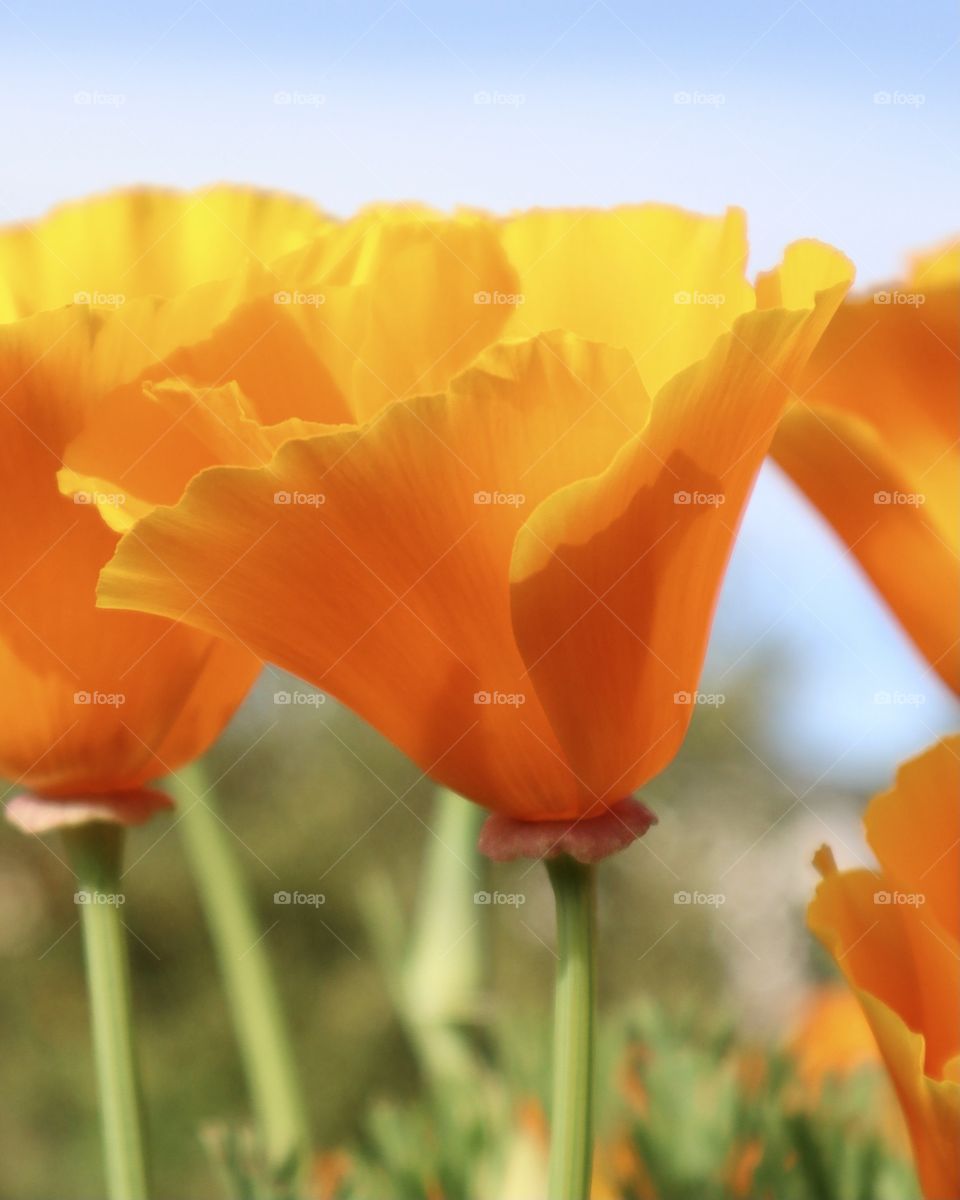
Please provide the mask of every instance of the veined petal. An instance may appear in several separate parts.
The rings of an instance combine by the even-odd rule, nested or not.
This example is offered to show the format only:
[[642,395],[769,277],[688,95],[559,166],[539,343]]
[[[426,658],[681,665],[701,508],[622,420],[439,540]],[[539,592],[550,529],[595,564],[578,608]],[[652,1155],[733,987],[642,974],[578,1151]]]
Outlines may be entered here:
[[665,205],[651,204],[605,210],[535,210],[508,218],[502,225],[503,244],[520,278],[521,299],[508,328],[514,336],[530,336],[545,329],[564,328],[580,336],[630,349],[649,394],[654,394],[668,379],[703,356],[739,315],[754,308],[753,290],[745,278],[747,250],[745,216],[740,209],[730,209],[723,217],[705,217]]
[[124,190],[64,205],[38,221],[0,228],[0,322],[11,321],[37,312],[75,303],[116,307],[136,297],[180,293],[201,283],[232,275],[248,262],[265,264],[299,247],[334,223],[305,199],[243,187],[218,186],[189,192],[152,188]]
[[513,309],[518,280],[489,222],[466,214],[447,219],[413,206],[371,208],[273,267],[278,288],[316,353],[350,403],[356,421],[366,420],[391,401],[440,391],[502,333]]
[[179,297],[139,299],[117,312],[96,311],[82,306],[60,309],[0,327],[0,373],[5,380],[3,406],[14,413],[66,466],[66,490],[124,494],[128,514],[136,504],[174,503],[197,471],[221,463],[265,463],[285,437],[315,432],[351,419],[350,409],[286,310],[266,298],[243,301],[246,283],[233,280],[201,286]]
[[[902,893],[923,896],[921,918],[937,928],[941,936],[960,947],[960,767],[960,736],[951,736],[899,767],[893,788],[872,798],[863,818],[867,839],[886,875]],[[956,1052],[960,1054],[960,1015],[956,1016]]]
[[[294,437],[305,437],[337,427],[295,417],[264,426],[250,414],[253,404],[235,382],[215,388],[192,386],[176,379],[162,382],[130,385],[112,393],[92,412],[80,434],[67,447],[64,458],[69,467],[61,475],[61,490],[68,494],[86,493],[108,497],[99,509],[112,528],[124,531],[156,504],[175,504],[189,480],[206,468],[223,464],[266,465],[283,442]],[[98,476],[84,475],[83,471],[98,472]]]
[[960,564],[955,546],[945,539],[930,505],[919,502],[918,479],[909,474],[895,444],[881,437],[875,426],[860,417],[832,408],[798,404],[784,416],[773,444],[773,457],[831,524],[849,553],[855,557],[934,670],[956,691],[960,689]]
[[158,510],[127,534],[101,585],[101,602],[109,606],[132,605],[184,621],[218,635],[240,637],[261,655],[332,692],[377,727],[431,775],[496,810],[523,817],[575,815],[593,804],[572,772],[526,677],[511,629],[508,569],[522,512],[571,479],[600,470],[647,418],[647,399],[627,353],[554,335],[496,347],[451,386],[449,395],[418,398],[389,408],[365,428],[286,443],[269,466],[258,470],[214,469],[197,477],[177,507]]
[[907,1120],[924,1194],[932,1199],[960,1193],[960,943],[957,938],[957,884],[960,872],[957,844],[960,833],[960,794],[958,790],[960,737],[950,737],[901,767],[893,788],[871,801],[865,820],[869,840],[881,863],[880,871],[838,871],[829,850],[823,846],[813,861],[824,877],[808,910],[808,925],[834,957],[857,996],[872,1027]]
[[858,989],[857,994],[876,1038],[905,1116],[913,1147],[922,1190],[928,1200],[935,1200],[960,1194],[960,1082],[956,1079],[933,1079],[923,1071],[924,1049],[923,1038],[910,1030],[900,1015],[873,995]]
[[829,949],[852,985],[873,995],[900,1015],[910,1029],[924,1036],[926,1071],[931,1077],[940,1077],[943,1064],[958,1052],[958,1013],[960,1009],[960,974],[957,967],[956,944],[938,928],[925,920],[923,911],[901,897],[896,880],[881,872],[864,870],[830,872],[821,883],[807,913],[810,928]]
[[0,468],[15,504],[6,504],[0,514],[0,665],[5,683],[0,696],[0,773],[41,794],[80,797],[133,790],[187,762],[207,748],[246,693],[260,667],[256,658],[241,646],[217,642],[190,629],[138,613],[108,613],[95,608],[95,585],[100,566],[109,558],[118,539],[91,505],[76,504],[59,492],[52,452],[8,410],[0,408]]
[[960,375],[956,350],[960,337],[960,250],[945,248],[918,261],[907,284],[850,299],[842,307],[810,362],[798,402],[785,419],[773,445],[773,456],[835,528],[923,654],[948,685],[960,692],[960,453],[956,409]]
[[[703,360],[670,381],[655,398],[650,424],[627,444],[604,472],[558,491],[533,512],[517,538],[512,567],[512,613],[517,642],[544,709],[576,772],[598,800],[609,802],[641,786],[673,758],[689,723],[715,602],[744,505],[791,388],[850,281],[849,263],[834,252],[808,280],[807,308],[760,311],[743,315]],[[804,256],[790,255],[783,268],[790,289],[796,270],[808,271]]]

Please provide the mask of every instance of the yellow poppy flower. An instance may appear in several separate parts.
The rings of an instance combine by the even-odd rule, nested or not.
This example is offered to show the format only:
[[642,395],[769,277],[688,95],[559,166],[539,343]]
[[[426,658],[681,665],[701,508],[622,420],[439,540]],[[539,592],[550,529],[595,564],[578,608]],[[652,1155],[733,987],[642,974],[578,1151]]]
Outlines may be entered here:
[[802,399],[787,412],[773,445],[773,456],[834,527],[933,668],[954,691],[960,691],[960,455],[956,403],[960,382],[960,244],[954,244],[917,259],[903,284],[846,300],[813,356],[800,390]]
[[822,846],[815,861],[824,877],[808,910],[809,926],[832,954],[855,993],[870,1024],[906,1118],[924,1194],[932,1200],[960,1195],[960,862],[960,737],[949,737],[900,768],[893,789],[872,799],[864,819],[867,837],[880,865],[878,870],[838,871],[828,848]]
[[170,296],[237,273],[249,263],[265,264],[303,245],[334,222],[305,200],[243,187],[219,186],[188,192],[156,188],[125,190],[65,204],[38,221],[9,226],[0,230],[0,323],[71,304],[87,304],[112,310],[143,296]]
[[408,208],[370,210],[349,223],[332,222],[303,201],[244,189],[217,188],[195,193],[137,190],[68,206],[39,223],[0,231],[0,380],[3,459],[19,500],[0,528],[6,590],[0,618],[0,651],[7,673],[0,770],[43,796],[127,795],[129,813],[140,785],[196,756],[213,740],[248,688],[259,661],[239,637],[232,646],[191,629],[139,614],[108,614],[94,607],[94,581],[122,531],[155,505],[176,503],[190,477],[214,463],[264,464],[287,438],[353,423],[418,386],[439,387],[500,331],[509,314],[502,306],[477,306],[475,291],[515,286],[496,233],[472,218],[450,220]]
[[[744,504],[788,394],[851,280],[847,260],[818,243],[797,244],[764,288],[774,301],[758,300],[741,278],[744,253],[731,251],[730,221],[694,218],[653,206],[624,213],[584,217],[605,233],[588,277],[575,257],[569,267],[583,313],[598,313],[594,328],[539,333],[540,325],[580,318],[550,305],[559,276],[533,277],[546,250],[527,238],[518,296],[476,304],[530,322],[538,336],[495,345],[443,389],[389,405],[364,426],[288,441],[265,468],[204,471],[174,508],[154,511],[126,535],[101,582],[101,603],[177,618],[224,638],[240,637],[262,656],[333,692],[405,751],[426,773],[501,814],[526,820],[572,819],[601,813],[655,775],[675,754],[688,724],[716,596]],[[632,300],[597,284],[603,261],[649,263],[652,246],[679,289],[713,297],[723,285],[732,301],[725,321],[667,293],[662,278],[637,316],[637,335],[625,349],[584,340]],[[645,350],[657,367],[644,377]]]
[[[144,614],[103,612],[95,607],[95,580],[118,541],[113,529],[129,496],[104,481],[136,467],[142,445],[116,438],[106,459],[91,453],[90,437],[113,410],[143,431],[142,443],[159,449],[177,418],[168,412],[158,421],[155,400],[142,394],[139,379],[171,372],[165,357],[206,336],[234,302],[237,286],[211,282],[224,274],[242,277],[259,256],[282,254],[330,224],[309,205],[252,191],[221,188],[190,194],[144,190],[67,206],[38,223],[0,230],[0,461],[11,499],[0,516],[0,664],[5,682],[0,701],[0,772],[37,796],[78,801],[107,798],[118,802],[117,815],[147,815],[139,794],[144,784],[196,757],[214,740],[252,683],[260,663],[251,651]],[[166,446],[154,457],[167,494],[178,497],[195,465]]]

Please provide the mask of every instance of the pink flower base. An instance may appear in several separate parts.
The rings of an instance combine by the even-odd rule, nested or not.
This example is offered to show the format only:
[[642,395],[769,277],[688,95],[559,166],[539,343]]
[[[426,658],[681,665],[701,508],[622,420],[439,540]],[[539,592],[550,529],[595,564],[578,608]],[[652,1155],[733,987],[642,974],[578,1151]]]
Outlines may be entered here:
[[28,794],[18,795],[7,804],[5,814],[9,823],[25,834],[40,835],[61,829],[74,827],[95,821],[108,822],[126,826],[143,824],[158,812],[174,808],[173,802],[164,793],[143,789],[135,791],[97,797],[72,799],[40,797]]
[[499,814],[490,814],[482,828],[478,842],[479,851],[495,861],[510,861],[518,858],[551,859],[566,855],[584,863],[594,863],[625,848],[648,831],[657,821],[656,815],[639,800],[627,798],[611,806],[600,816],[581,818],[570,821],[522,821]]

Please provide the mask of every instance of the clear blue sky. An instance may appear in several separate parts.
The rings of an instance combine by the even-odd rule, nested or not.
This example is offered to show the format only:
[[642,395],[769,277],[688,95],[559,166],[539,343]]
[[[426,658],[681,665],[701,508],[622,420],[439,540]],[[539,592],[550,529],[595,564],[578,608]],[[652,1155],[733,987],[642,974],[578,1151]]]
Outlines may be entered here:
[[[189,185],[225,179],[276,186],[309,195],[339,215],[375,198],[418,198],[446,207],[462,202],[503,211],[528,205],[667,200],[710,212],[737,203],[749,212],[754,266],[769,266],[792,237],[815,235],[837,244],[856,260],[863,284],[894,275],[906,252],[957,232],[960,25],[955,4],[937,0],[919,4],[790,0],[629,4],[619,0],[439,3],[434,0],[257,4],[194,0],[172,3],[61,3],[3,0],[0,4],[0,92],[5,118],[0,128],[0,221],[31,216],[66,198],[134,181]],[[790,741],[804,772],[834,771],[883,779],[896,761],[956,722],[956,712],[819,524],[770,470],[756,495],[719,617],[711,674],[749,668],[751,656],[781,641],[797,665],[797,695],[789,707]],[[872,698],[880,686],[926,696],[917,708],[879,712]],[[291,93],[299,103],[277,104],[276,93]]]

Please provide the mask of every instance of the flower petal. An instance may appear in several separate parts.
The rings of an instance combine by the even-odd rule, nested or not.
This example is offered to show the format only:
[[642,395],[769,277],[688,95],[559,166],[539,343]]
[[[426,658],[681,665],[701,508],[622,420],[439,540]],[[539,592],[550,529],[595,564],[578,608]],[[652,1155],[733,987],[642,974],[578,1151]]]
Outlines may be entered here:
[[705,355],[715,341],[738,316],[754,307],[753,291],[744,275],[747,253],[745,217],[740,209],[731,209],[722,217],[705,217],[665,205],[651,204],[600,210],[535,210],[509,218],[503,224],[503,244],[519,275],[522,298],[508,330],[515,336],[530,336],[546,329],[563,328],[585,338],[629,348],[651,396],[673,375]]
[[41,220],[0,229],[0,323],[73,303],[114,306],[145,295],[170,295],[235,273],[249,261],[264,264],[290,252],[334,223],[307,201],[282,194],[241,187],[219,186],[191,192],[146,188],[119,191],[59,207]]
[[[83,797],[133,791],[199,755],[217,736],[255,678],[260,663],[246,649],[210,639],[196,631],[137,613],[108,613],[95,608],[95,586],[100,567],[110,556],[118,540],[91,505],[74,504],[57,489],[57,455],[9,409],[0,408],[0,470],[16,503],[0,508],[0,669],[6,684],[0,693],[0,774],[46,796]],[[48,424],[43,433],[52,441],[54,432]]]
[[924,1045],[922,1037],[911,1031],[895,1011],[867,992],[858,989],[857,994],[873,1030],[905,1116],[912,1143],[923,1194],[930,1200],[939,1200],[960,1195],[960,1081],[931,1079],[923,1070]]
[[[902,893],[923,895],[922,918],[936,928],[940,936],[960,947],[960,757],[960,736],[950,736],[899,768],[893,788],[872,798],[864,817],[867,838],[885,873]],[[960,1019],[958,1015],[956,1052],[960,1052]]]
[[307,252],[299,251],[273,266],[278,285],[318,358],[330,372],[343,395],[349,397],[356,421],[366,420],[393,400],[440,391],[501,334],[511,315],[518,282],[490,222],[466,215],[448,219],[412,206],[372,208],[315,241]]
[[[655,398],[650,423],[598,477],[573,484],[549,497],[531,516],[518,535],[512,567],[512,613],[517,641],[538,694],[574,771],[597,800],[610,802],[642,785],[673,758],[689,723],[714,605],[741,514],[790,388],[850,282],[849,264],[834,252],[826,259],[817,252],[820,270],[801,310],[776,309],[743,315],[704,359],[669,382]],[[806,255],[790,256],[782,268],[790,284],[797,270],[807,271]]]
[[960,339],[960,270],[957,252],[946,251],[917,264],[913,279],[901,287],[846,301],[810,361],[801,401],[788,413],[774,442],[773,456],[832,524],[931,665],[954,690],[960,691],[960,501],[957,485],[960,464],[955,407],[960,375],[955,349]]
[[647,418],[647,402],[628,354],[558,335],[496,347],[442,395],[392,405],[367,427],[285,444],[269,467],[254,470],[214,469],[196,479],[177,508],[156,511],[128,534],[103,578],[100,601],[110,606],[135,605],[225,636],[238,636],[268,659],[331,691],[367,719],[434,777],[490,807],[519,817],[576,816],[592,804],[570,770],[527,680],[511,631],[508,568],[522,511],[575,477],[600,470]]
[[897,899],[897,881],[880,872],[856,870],[832,873],[822,881],[807,913],[810,928],[831,952],[851,984],[871,994],[899,1014],[909,1029],[924,1036],[926,1073],[938,1078],[944,1063],[957,1053],[959,1039],[957,1014],[960,1010],[960,974],[957,967],[956,944],[925,919],[924,909]]

